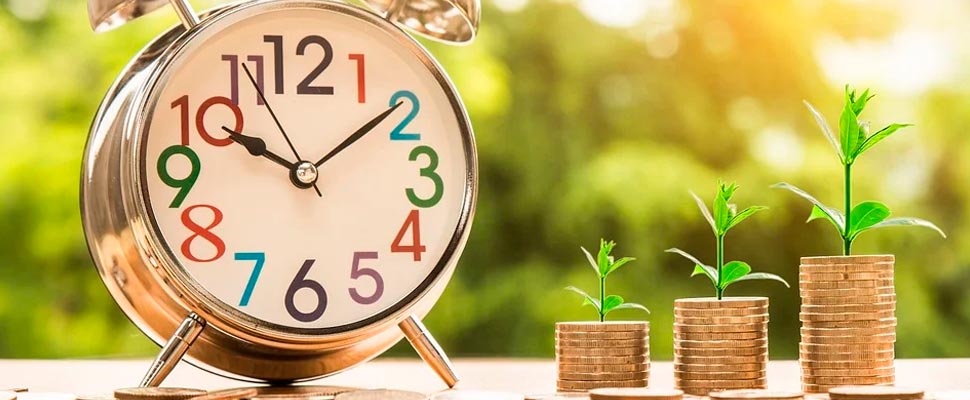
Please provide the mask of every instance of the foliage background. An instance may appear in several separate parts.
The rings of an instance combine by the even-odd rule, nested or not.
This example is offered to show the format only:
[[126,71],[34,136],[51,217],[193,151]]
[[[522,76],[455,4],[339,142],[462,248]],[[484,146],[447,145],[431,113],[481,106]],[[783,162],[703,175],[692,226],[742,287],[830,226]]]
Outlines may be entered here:
[[[713,294],[704,278],[688,279],[692,266],[661,250],[673,246],[713,258],[713,238],[687,192],[691,188],[710,200],[717,176],[736,180],[743,186],[736,198],[741,205],[764,204],[773,208],[731,232],[727,256],[796,282],[798,256],[838,254],[840,246],[837,235],[824,223],[803,224],[809,209],[802,200],[767,186],[785,179],[836,205],[841,195],[840,167],[801,101],[810,100],[836,124],[843,83],[872,87],[878,95],[865,114],[877,126],[896,121],[916,123],[866,155],[856,167],[856,200],[880,199],[900,215],[920,216],[937,222],[950,236],[945,242],[929,230],[905,229],[867,233],[857,242],[856,252],[897,254],[898,357],[970,357],[970,267],[969,184],[970,68],[970,3],[962,1],[846,0],[486,0],[480,38],[472,47],[428,46],[448,69],[467,103],[476,129],[481,163],[481,194],[475,226],[455,278],[426,322],[448,351],[457,355],[552,357],[554,321],[593,318],[595,313],[562,287],[572,284],[592,291],[596,286],[578,246],[595,247],[601,235],[620,242],[615,254],[639,258],[612,278],[610,290],[651,308],[653,358],[671,358],[672,299]],[[77,199],[80,159],[89,124],[103,93],[133,53],[176,20],[170,11],[156,13],[107,34],[95,35],[89,29],[83,0],[0,0],[0,325],[0,357],[107,357],[152,355],[157,349],[122,316],[95,274],[82,237]],[[733,285],[728,293],[768,295],[772,300],[771,349],[774,358],[796,358],[798,294],[773,282]],[[625,311],[611,317],[642,318],[640,314]],[[413,354],[400,344],[390,354]],[[199,9],[214,3],[196,0]]]

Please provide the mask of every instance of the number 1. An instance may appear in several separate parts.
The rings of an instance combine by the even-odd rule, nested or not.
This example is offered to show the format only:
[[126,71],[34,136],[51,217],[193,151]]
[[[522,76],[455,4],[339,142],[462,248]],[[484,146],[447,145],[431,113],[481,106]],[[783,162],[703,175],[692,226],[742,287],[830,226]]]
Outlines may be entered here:
[[244,306],[248,305],[253,291],[260,274],[265,261],[265,253],[261,252],[245,252],[243,253],[235,253],[234,259],[237,261],[255,261],[255,265],[241,298],[239,305]]

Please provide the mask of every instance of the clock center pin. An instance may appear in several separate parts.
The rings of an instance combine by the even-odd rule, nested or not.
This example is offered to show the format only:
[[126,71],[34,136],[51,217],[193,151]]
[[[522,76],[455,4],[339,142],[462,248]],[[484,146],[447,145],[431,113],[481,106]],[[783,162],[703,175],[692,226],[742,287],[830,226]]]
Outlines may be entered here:
[[296,184],[301,187],[307,188],[312,186],[318,178],[318,171],[316,167],[313,163],[306,161],[300,161],[291,172],[291,176]]

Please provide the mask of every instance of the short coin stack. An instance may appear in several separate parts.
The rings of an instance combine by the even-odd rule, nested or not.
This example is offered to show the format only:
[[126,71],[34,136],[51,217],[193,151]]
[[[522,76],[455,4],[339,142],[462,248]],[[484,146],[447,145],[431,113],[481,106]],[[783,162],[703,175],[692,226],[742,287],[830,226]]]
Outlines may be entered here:
[[920,389],[904,388],[881,386],[843,386],[830,389],[829,398],[833,400],[919,400],[924,399],[924,392]]
[[649,322],[606,322],[564,322],[556,324],[556,356],[558,371],[557,389],[561,392],[583,392],[597,388],[647,387],[650,372],[649,353]]
[[710,298],[676,299],[674,306],[674,370],[676,387],[691,395],[707,395],[710,391],[732,389],[760,389],[766,387],[766,367],[768,359],[768,299],[764,297],[737,297],[720,299]]
[[813,393],[823,393],[834,387],[844,385],[892,385],[895,380],[894,359],[895,325],[894,256],[805,257],[801,259],[799,282],[801,301],[800,319],[802,323],[800,351],[803,391]]

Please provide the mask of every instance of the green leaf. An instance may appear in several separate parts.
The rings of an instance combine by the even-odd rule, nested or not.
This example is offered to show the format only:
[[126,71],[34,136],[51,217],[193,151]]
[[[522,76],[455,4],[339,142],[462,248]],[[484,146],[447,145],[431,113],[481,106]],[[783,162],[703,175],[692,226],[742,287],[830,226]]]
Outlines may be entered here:
[[720,288],[725,288],[733,282],[750,273],[752,269],[747,263],[740,261],[732,261],[725,264],[722,268],[721,279],[719,283]]
[[717,232],[717,227],[715,223],[714,219],[711,214],[703,200],[693,192],[690,192],[691,195],[695,200],[697,204],[703,215],[710,225],[712,230],[716,235]]
[[786,287],[791,288],[787,281],[775,274],[759,272],[754,273],[750,273],[739,278],[735,280],[731,283],[736,283],[741,281],[756,280],[772,280],[777,281],[783,283]]
[[717,270],[712,267],[707,266],[699,264],[695,264],[695,266],[691,276],[692,277],[699,275],[706,275],[716,287],[718,285],[717,278]]
[[584,253],[585,254],[590,265],[593,269],[595,273],[596,273],[598,277],[600,273],[598,265],[596,261],[590,253],[583,247],[581,247],[581,249]]
[[637,309],[642,310],[648,313],[648,315],[651,311],[644,306],[636,303],[624,303],[617,306],[610,310],[611,311],[625,309]]
[[883,128],[867,138],[853,156],[857,157],[867,150],[875,145],[898,130],[907,127],[912,126],[912,124],[902,124],[894,123]]
[[846,101],[840,119],[840,142],[843,153],[843,164],[850,164],[854,161],[853,157],[859,144],[859,125],[856,114],[853,109],[853,103],[847,88]]
[[922,219],[909,217],[899,217],[897,218],[890,218],[876,224],[860,230],[856,232],[856,236],[860,233],[871,229],[891,227],[902,226],[918,226],[933,229],[943,237],[946,238],[946,234],[941,229],[931,222]]
[[719,182],[718,192],[714,200],[713,207],[713,216],[715,223],[715,231],[717,235],[723,235],[731,219],[731,211],[728,203],[733,194],[733,190],[731,187]]
[[886,205],[880,202],[868,201],[859,204],[852,209],[851,217],[848,228],[848,236],[851,240],[861,231],[879,223],[889,217],[890,211]]
[[606,275],[608,275],[614,271],[618,269],[625,264],[632,261],[636,260],[635,258],[629,257],[624,257],[612,263],[609,267],[606,272]]
[[[692,273],[692,277],[700,273],[707,275],[716,285],[717,279],[717,270],[712,267],[705,264],[701,262],[695,257],[679,249],[675,248],[666,249],[665,252],[678,254],[691,261],[695,264],[694,272]],[[698,272],[698,268],[700,268],[700,272]]]
[[[817,219],[823,219],[829,221],[837,230],[840,235],[842,235],[841,227],[839,225],[836,221],[830,218],[830,216],[817,206],[813,206],[811,213],[806,222],[810,222]],[[841,215],[841,211],[837,211],[840,215]]]
[[602,309],[602,313],[604,314],[608,313],[617,307],[624,303],[623,297],[616,295],[608,295],[604,300]]
[[841,235],[845,230],[845,218],[840,210],[826,206],[806,192],[794,186],[784,182],[770,186],[773,188],[785,189],[809,201],[815,206],[809,218],[806,222],[808,222],[823,216],[835,225]]
[[580,289],[573,286],[569,286],[564,289],[577,293],[582,296],[583,296],[584,300],[583,305],[587,305],[587,304],[591,305],[596,308],[597,312],[600,312],[601,308],[599,301],[588,294],[584,291]]
[[752,206],[745,209],[738,213],[732,218],[727,227],[725,231],[729,230],[738,224],[745,219],[758,212],[763,210],[767,210],[769,207],[761,206]]
[[597,258],[599,275],[602,277],[606,277],[606,272],[611,262],[610,259],[610,254],[612,250],[616,243],[612,241],[606,241],[605,239],[601,239],[600,247]]
[[816,122],[822,131],[826,138],[834,148],[838,157],[844,162],[844,155],[838,140],[823,115],[814,108],[811,104],[806,101],[803,101],[815,119]]
[[858,99],[853,98],[853,112],[858,116],[864,109],[867,103],[875,95],[869,95],[869,89],[866,89]]

